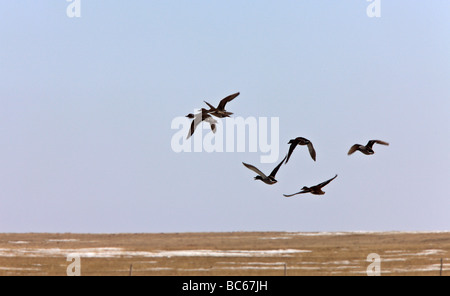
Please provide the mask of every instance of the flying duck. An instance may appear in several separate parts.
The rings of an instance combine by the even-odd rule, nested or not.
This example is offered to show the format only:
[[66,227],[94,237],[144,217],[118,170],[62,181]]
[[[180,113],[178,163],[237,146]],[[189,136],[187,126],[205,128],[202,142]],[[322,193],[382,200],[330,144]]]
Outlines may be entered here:
[[373,149],[372,148],[375,143],[385,145],[389,145],[389,143],[379,140],[372,140],[368,141],[368,142],[366,146],[365,146],[358,144],[354,144],[350,149],[348,152],[348,155],[350,155],[354,153],[354,152],[358,150],[364,154],[367,155],[371,155],[375,153]]
[[252,165],[244,163],[243,164],[244,166],[258,174],[259,175],[253,178],[256,180],[260,180],[265,183],[269,185],[272,185],[278,182],[277,181],[275,178],[275,176],[277,172],[283,163],[286,159],[287,156],[285,156],[285,157],[273,170],[270,174],[271,175],[267,176],[258,169]]
[[238,91],[237,93],[230,95],[221,100],[217,108],[208,103],[209,102],[204,101],[210,108],[208,111],[210,114],[215,116],[219,118],[229,117],[234,113],[229,112],[225,110],[225,105],[229,102],[233,100],[235,98],[240,94]]
[[316,153],[312,143],[309,140],[302,137],[298,137],[294,139],[292,139],[287,143],[291,145],[290,146],[286,162],[286,165],[288,161],[295,148],[299,145],[307,145],[309,152],[313,160],[316,161]]
[[216,131],[216,125],[217,121],[210,115],[208,114],[208,110],[202,108],[200,113],[199,113],[195,115],[191,113],[185,116],[193,120],[191,124],[191,127],[186,139],[189,139],[193,134],[196,128],[200,123],[200,122],[204,121],[209,123],[212,131],[215,133]]
[[294,194],[292,194],[288,195],[284,194],[285,197],[289,197],[300,194],[306,193],[310,193],[316,195],[324,195],[325,193],[326,192],[322,191],[322,187],[326,186],[328,184],[338,176],[336,173],[336,176],[326,181],[314,186],[310,187],[304,186],[301,191]]

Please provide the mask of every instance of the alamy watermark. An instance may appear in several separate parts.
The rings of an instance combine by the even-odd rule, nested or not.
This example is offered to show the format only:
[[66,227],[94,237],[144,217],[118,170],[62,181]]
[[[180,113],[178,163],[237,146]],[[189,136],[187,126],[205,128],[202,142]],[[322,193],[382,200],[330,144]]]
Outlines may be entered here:
[[371,2],[368,6],[366,10],[366,13],[368,17],[373,18],[373,17],[380,18],[381,16],[381,0],[368,0],[366,1]]
[[171,142],[171,147],[173,151],[177,153],[186,152],[257,152],[261,153],[260,159],[261,163],[275,163],[279,157],[279,117],[246,117],[248,118],[239,117],[222,119],[217,122],[215,134],[211,129],[210,124],[204,121],[197,126],[192,136],[188,140],[187,137],[191,129],[192,120],[185,117],[177,117],[172,120],[171,129],[178,130],[172,137]]
[[76,253],[72,253],[67,255],[67,261],[71,262],[68,266],[66,270],[67,277],[68,276],[81,276],[81,259],[80,255]]
[[67,0],[65,1],[70,2],[66,9],[66,14],[69,18],[73,18],[75,17],[80,18],[81,16],[81,0]]
[[367,256],[367,262],[371,262],[367,268],[366,272],[368,276],[380,276],[381,274],[381,258],[378,254],[374,253],[372,253]]
[[[70,18],[75,18],[73,17],[80,18],[81,16],[81,0],[65,0],[70,3],[67,7],[66,11],[66,15]],[[366,13],[368,17],[373,18],[373,17],[380,18],[381,16],[381,0],[367,0],[366,1],[371,3],[367,6]]]
[[[71,263],[67,266],[66,272],[67,276],[81,276],[81,258],[80,254],[76,253],[68,254],[66,260]],[[375,253],[370,253],[367,257],[367,262],[370,262],[366,270],[367,276],[381,276],[381,258],[379,254]],[[131,276],[132,265],[130,267],[130,274]],[[286,264],[285,266],[285,274],[286,272]]]

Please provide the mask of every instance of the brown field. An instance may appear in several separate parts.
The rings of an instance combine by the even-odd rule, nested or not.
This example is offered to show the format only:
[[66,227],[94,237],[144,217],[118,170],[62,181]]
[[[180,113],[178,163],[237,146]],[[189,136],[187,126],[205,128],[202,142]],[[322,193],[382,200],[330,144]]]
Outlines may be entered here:
[[73,261],[67,261],[67,255],[73,253],[79,255],[81,275],[90,276],[126,276],[130,275],[135,276],[179,275],[200,276],[206,275],[219,276],[283,276],[335,275],[339,276],[356,275],[365,275],[368,265],[367,256],[373,252],[381,257],[381,275],[435,276],[442,275],[450,275],[450,232],[412,233],[393,232],[365,233],[308,233],[286,232],[229,232],[225,233],[178,233],[156,234],[70,234],[34,233],[18,234],[8,233],[0,234],[0,276],[65,276],[69,265]]

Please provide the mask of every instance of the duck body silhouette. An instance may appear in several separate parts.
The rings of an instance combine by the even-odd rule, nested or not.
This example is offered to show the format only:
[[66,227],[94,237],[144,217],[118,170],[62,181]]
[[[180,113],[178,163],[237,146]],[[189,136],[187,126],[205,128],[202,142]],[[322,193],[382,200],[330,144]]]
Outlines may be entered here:
[[292,194],[288,195],[284,194],[285,197],[291,197],[299,194],[310,193],[316,195],[323,195],[326,193],[321,189],[328,184],[338,176],[336,173],[335,177],[332,178],[326,181],[314,186],[310,187],[305,186],[300,190],[302,191]]
[[373,149],[373,145],[376,144],[374,143],[388,146],[390,144],[386,142],[379,140],[370,140],[365,146],[360,144],[354,144],[350,149],[348,152],[348,155],[350,155],[357,151],[359,151],[364,154],[367,155],[372,155],[375,153]]
[[277,181],[275,178],[276,175],[279,169],[283,163],[285,161],[287,156],[285,156],[283,160],[276,166],[270,174],[271,175],[267,176],[262,172],[254,166],[243,162],[243,165],[249,169],[257,173],[258,174],[255,178],[254,176],[254,180],[260,180],[265,183],[269,185],[272,185],[278,182]]

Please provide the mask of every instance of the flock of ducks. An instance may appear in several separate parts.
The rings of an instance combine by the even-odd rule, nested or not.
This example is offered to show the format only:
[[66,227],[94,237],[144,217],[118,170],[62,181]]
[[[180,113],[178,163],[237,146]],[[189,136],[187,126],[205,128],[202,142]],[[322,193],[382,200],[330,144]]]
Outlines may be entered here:
[[[212,130],[215,134],[217,121],[212,117],[222,118],[229,117],[234,113],[226,111],[225,108],[226,104],[235,98],[241,93],[237,92],[222,99],[217,107],[215,107],[208,102],[204,101],[210,109],[201,108],[199,113],[195,115],[191,113],[185,116],[188,118],[193,119],[187,138],[188,140],[193,134],[197,126],[203,121],[209,123]],[[243,165],[257,174],[254,180],[260,180],[266,184],[271,185],[277,183],[275,176],[283,163],[287,164],[293,152],[297,146],[307,146],[310,155],[313,160],[316,161],[316,152],[311,141],[302,137],[298,137],[294,139],[291,139],[288,143],[290,146],[287,154],[283,159],[272,171],[268,176],[254,166],[243,162]],[[350,155],[357,151],[359,151],[366,155],[372,155],[375,153],[373,149],[373,144],[390,145],[387,142],[379,140],[369,140],[366,145],[356,144],[352,145],[347,154]],[[339,176],[336,174],[333,178],[316,185],[310,187],[304,186],[299,192],[292,194],[282,194],[286,197],[291,197],[299,194],[310,193],[316,195],[323,195],[326,193],[321,189]]]

